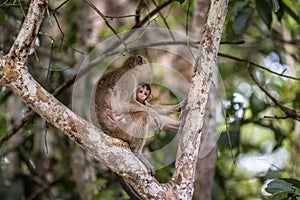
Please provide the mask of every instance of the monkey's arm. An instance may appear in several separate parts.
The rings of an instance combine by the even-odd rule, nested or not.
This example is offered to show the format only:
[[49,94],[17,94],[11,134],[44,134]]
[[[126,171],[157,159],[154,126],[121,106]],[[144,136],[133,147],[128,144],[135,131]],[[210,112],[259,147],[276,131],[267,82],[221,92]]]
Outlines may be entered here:
[[[150,124],[151,129],[152,129],[157,133],[159,133],[160,130],[178,130],[180,125],[181,121],[173,119],[167,116],[163,115],[159,115],[158,119],[159,121],[159,123],[157,123],[153,118],[153,122],[151,123]],[[122,113],[124,114],[116,115],[112,110],[108,109],[106,110],[107,114],[112,120],[117,122],[118,121],[122,120],[125,116],[131,114]]]
[[165,106],[159,105],[154,105],[150,104],[147,102],[146,101],[146,106],[154,110],[160,114],[163,115],[167,115],[179,112],[184,108],[185,108],[187,101],[186,99],[182,101],[178,104],[174,105],[163,105]]
[[173,119],[169,117],[165,116],[163,116],[164,119],[162,121],[163,125],[162,129],[165,130],[178,130],[180,126],[181,122],[181,121]]
[[132,101],[128,104],[128,108],[127,109],[123,109],[120,114],[118,114],[112,110],[108,109],[107,110],[107,114],[111,119],[115,121],[119,121],[129,114],[132,113],[143,111],[148,113],[150,118],[150,125],[151,129],[158,133],[162,130],[178,130],[180,125],[181,121],[175,120],[167,116],[166,115],[178,112],[180,112],[182,108],[184,108],[186,104],[186,100],[183,100],[183,101],[176,105],[167,106],[153,105],[150,104],[146,102],[146,105],[141,104],[136,102],[137,101]]

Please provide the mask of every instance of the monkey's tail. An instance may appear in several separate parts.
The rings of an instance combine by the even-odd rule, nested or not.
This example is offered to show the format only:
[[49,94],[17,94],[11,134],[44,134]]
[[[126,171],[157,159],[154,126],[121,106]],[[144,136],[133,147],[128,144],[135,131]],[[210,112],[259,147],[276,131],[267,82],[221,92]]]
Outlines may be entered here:
[[131,199],[132,200],[141,200],[143,199],[135,190],[124,178],[115,173],[114,173],[121,185],[126,192],[129,196]]

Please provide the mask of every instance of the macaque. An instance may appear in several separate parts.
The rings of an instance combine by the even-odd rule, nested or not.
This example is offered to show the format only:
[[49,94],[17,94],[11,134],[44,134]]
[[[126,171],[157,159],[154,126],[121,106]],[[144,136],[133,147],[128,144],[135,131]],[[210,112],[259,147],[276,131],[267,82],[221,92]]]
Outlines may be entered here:
[[[152,83],[152,72],[150,64],[145,58],[140,55],[135,55],[129,57],[120,68],[103,75],[99,80],[95,89],[95,95],[92,103],[95,109],[95,116],[97,120],[96,125],[99,124],[104,133],[127,142],[131,150],[144,165],[150,174],[154,176],[154,168],[145,157],[141,153],[150,129],[153,129],[154,132],[158,132],[164,129],[178,129],[180,122],[165,116],[172,113],[179,112],[185,105],[184,101],[177,105],[169,106],[152,105],[147,103],[147,101],[151,93],[151,88],[148,84],[148,93],[140,94],[138,93],[144,87],[138,84],[143,83]],[[140,199],[138,194],[134,190],[127,182],[117,175],[121,183],[132,199]]]
[[[151,88],[150,84],[146,83],[140,83],[137,88],[136,91],[136,101],[142,104],[154,109],[155,110],[160,114],[161,113],[167,115],[165,114],[170,114],[175,113],[180,111],[182,109],[177,105],[173,106],[169,106],[169,111],[166,112],[162,106],[152,105],[147,102],[147,100],[149,100],[151,96]],[[160,115],[160,117],[159,117],[162,122],[163,126],[162,127],[163,130],[178,130],[181,121],[175,120],[166,116]],[[125,117],[127,113],[121,114],[117,117],[114,111],[110,109],[106,110],[108,116],[113,120],[115,121],[119,121],[124,117]]]
[[151,87],[149,84],[145,83],[140,83],[136,91],[136,100],[142,104],[143,104],[158,112],[160,115],[160,117],[159,117],[162,123],[162,129],[165,130],[178,130],[180,125],[180,121],[175,120],[166,116],[166,115],[178,112],[182,111],[181,110],[182,105],[183,107],[184,102],[180,104],[171,106],[166,106],[152,105],[147,102],[147,101],[151,96]]
[[146,100],[150,99],[151,92],[151,88],[149,84],[145,83],[140,83],[138,86],[138,87],[136,91],[136,100],[144,105],[148,105],[147,104]]
[[[136,99],[136,88],[139,83],[148,83],[152,82],[152,73],[150,64],[145,58],[140,55],[135,55],[129,57],[120,68],[103,75],[98,82],[95,90],[94,103],[97,121],[104,133],[113,137],[118,138],[128,143],[129,147],[145,166],[150,174],[154,176],[154,168],[145,157],[141,153],[150,129],[154,129],[154,132],[158,132],[164,128],[169,127],[173,127],[178,129],[178,125],[170,124],[164,115],[180,111],[182,104],[171,106],[149,106],[139,102]],[[118,120],[114,119],[114,116],[123,116]],[[161,111],[156,110],[157,108]]]

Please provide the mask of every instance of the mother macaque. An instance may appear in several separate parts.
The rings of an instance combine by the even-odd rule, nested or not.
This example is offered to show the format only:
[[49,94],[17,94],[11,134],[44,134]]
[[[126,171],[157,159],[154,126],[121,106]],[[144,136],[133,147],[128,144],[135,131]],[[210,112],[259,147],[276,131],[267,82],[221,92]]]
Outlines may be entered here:
[[[149,173],[154,174],[154,169],[141,152],[148,136],[149,128],[152,128],[155,132],[159,132],[161,129],[169,126],[165,116],[163,115],[180,111],[182,104],[171,106],[158,106],[144,105],[136,100],[136,90],[139,83],[152,83],[152,72],[150,64],[145,58],[140,55],[135,55],[129,57],[120,68],[103,75],[98,82],[95,91],[94,101],[95,105],[95,112],[97,120],[104,133],[113,137],[118,138],[128,143],[133,152],[148,169]],[[124,115],[121,120],[114,120],[112,116],[119,116]]]

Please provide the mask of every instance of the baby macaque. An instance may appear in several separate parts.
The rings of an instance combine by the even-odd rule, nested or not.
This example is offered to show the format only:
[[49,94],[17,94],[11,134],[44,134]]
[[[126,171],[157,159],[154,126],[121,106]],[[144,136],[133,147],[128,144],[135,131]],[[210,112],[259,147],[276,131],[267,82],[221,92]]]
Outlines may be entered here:
[[141,103],[145,105],[147,105],[146,99],[147,101],[150,97],[151,93],[151,88],[149,84],[145,83],[140,83],[138,86],[138,87],[136,91],[136,100]]
[[[165,111],[163,106],[152,105],[147,102],[147,100],[149,100],[151,96],[151,86],[147,83],[140,83],[139,85],[138,83],[138,87],[136,90],[136,101],[153,109],[159,113],[160,115],[159,118],[162,124],[162,129],[165,130],[178,130],[178,129],[180,125],[180,121],[176,120],[160,114],[161,111],[161,113],[167,115],[165,114],[170,114],[178,112],[181,110],[180,105],[170,106],[168,108],[168,112]],[[113,110],[107,108],[106,112],[109,117],[113,120],[115,121],[119,121],[124,117],[125,117],[127,113],[123,113],[117,116]]]
[[160,114],[160,118],[163,130],[178,130],[180,125],[180,121],[175,120],[166,116],[166,115],[175,113],[181,111],[181,108],[182,104],[175,105],[171,106],[167,106],[153,105],[149,104],[147,101],[151,96],[151,88],[149,84],[145,83],[140,83],[136,91],[136,100],[141,103],[147,106],[156,111]]

